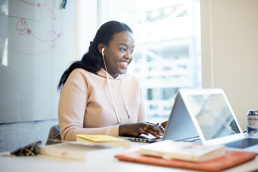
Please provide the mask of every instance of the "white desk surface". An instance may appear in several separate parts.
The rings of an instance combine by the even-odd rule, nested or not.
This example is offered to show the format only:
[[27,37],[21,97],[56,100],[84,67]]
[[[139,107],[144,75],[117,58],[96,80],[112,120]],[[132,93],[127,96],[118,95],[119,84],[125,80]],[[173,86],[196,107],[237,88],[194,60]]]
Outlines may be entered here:
[[[146,172],[144,171],[151,172],[161,172],[159,171],[166,172],[186,172],[191,170],[187,170],[174,168],[165,167],[128,162],[120,161],[112,156],[105,158],[98,159],[100,160],[79,161],[54,157],[42,155],[36,155],[38,156],[18,157],[0,157],[0,171],[3,172],[48,172],[109,172]],[[225,171],[232,172],[240,172],[253,171],[258,169],[258,155],[255,159],[239,166],[231,168]],[[139,150],[139,147],[146,143],[138,143],[132,142],[130,148],[124,150],[124,152],[130,152]]]

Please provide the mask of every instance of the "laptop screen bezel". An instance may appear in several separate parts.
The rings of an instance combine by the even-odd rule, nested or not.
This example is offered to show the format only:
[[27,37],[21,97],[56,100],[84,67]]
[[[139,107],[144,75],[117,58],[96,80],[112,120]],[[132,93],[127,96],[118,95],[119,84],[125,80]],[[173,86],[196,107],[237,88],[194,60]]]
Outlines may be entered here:
[[[211,145],[225,144],[225,143],[240,139],[244,137],[244,135],[236,117],[233,111],[225,94],[223,90],[221,89],[182,89],[178,91],[180,92],[180,93],[191,118],[195,126],[201,140],[203,144],[213,144]],[[227,105],[231,113],[233,118],[235,121],[238,128],[240,132],[233,135],[225,136],[223,137],[206,140],[199,124],[195,116],[191,111],[189,102],[186,100],[186,96],[189,95],[203,95],[206,94],[221,94],[226,102]]]

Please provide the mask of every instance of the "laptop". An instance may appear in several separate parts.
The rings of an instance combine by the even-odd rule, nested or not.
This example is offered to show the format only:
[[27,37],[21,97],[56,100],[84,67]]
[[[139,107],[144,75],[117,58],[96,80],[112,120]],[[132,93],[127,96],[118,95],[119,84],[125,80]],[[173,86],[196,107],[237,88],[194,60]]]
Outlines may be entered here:
[[165,140],[186,141],[194,141],[199,140],[199,138],[198,134],[186,108],[181,96],[180,91],[179,91],[175,99],[174,104],[169,117],[167,123],[164,133],[164,135],[159,138],[157,138],[151,135],[151,134],[147,136],[143,134],[137,137],[131,136],[118,136],[121,138],[129,140],[135,142],[140,142],[151,143],[160,141]]
[[227,149],[239,150],[246,151],[250,151],[258,153],[258,137],[246,137],[242,130],[234,113],[223,90],[219,89],[180,89],[176,97],[175,103],[173,107],[169,118],[169,122],[166,127],[166,131],[163,137],[164,140],[170,139],[178,141],[189,141],[189,139],[194,139],[191,141],[199,140],[204,144],[210,144],[215,145],[224,144]]
[[151,143],[163,140],[186,141],[195,142],[193,141],[201,142],[204,144],[222,144],[226,145],[227,149],[248,151],[257,152],[258,154],[258,138],[246,137],[242,130],[232,109],[223,90],[219,89],[181,89],[177,94],[176,98],[167,123],[163,137],[158,139],[152,136],[148,137],[144,136],[136,137],[123,137],[132,141],[141,142],[147,142]]
[[[159,138],[154,137],[150,134],[147,136],[143,134],[137,137],[131,136],[118,136],[121,138],[129,140],[135,142],[139,142],[152,143],[164,140],[186,141],[194,141],[199,139],[199,137],[194,125],[193,124],[185,106],[183,102],[179,92],[178,91],[176,98],[175,97],[175,102],[172,109],[169,117],[167,123],[164,133],[164,135]],[[188,132],[184,132],[184,131],[187,127],[188,128]]]

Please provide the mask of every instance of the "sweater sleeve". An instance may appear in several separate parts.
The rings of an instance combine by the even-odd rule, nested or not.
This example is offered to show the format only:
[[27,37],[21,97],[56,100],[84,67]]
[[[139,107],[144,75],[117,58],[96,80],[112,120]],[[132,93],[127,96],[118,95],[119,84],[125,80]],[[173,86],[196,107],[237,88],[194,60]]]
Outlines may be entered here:
[[87,110],[88,90],[87,80],[81,71],[83,69],[75,69],[69,76],[61,92],[60,97],[58,111],[59,124],[60,132],[62,140],[69,141],[76,141],[76,134],[94,134],[118,136],[118,130],[119,126],[117,125],[99,128],[83,128],[84,119],[85,111]]

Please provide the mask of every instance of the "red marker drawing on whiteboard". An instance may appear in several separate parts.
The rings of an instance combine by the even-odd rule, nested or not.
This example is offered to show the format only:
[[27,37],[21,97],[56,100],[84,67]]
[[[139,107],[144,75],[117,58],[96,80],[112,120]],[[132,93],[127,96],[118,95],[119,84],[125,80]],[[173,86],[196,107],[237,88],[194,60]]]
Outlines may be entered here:
[[[29,0],[19,0],[25,4],[32,6],[38,6],[36,7],[40,8],[40,16],[43,20],[44,19],[48,18],[52,20],[56,20],[59,16],[61,12],[58,4],[59,2],[60,1],[53,0],[49,1],[51,0],[45,0],[45,2],[41,3],[38,2],[36,3],[29,2]],[[58,12],[58,16],[57,14]]]
[[[45,40],[44,38],[40,38],[34,34],[32,30],[30,29],[29,28],[28,22],[23,18],[19,19],[16,24],[16,29],[18,33],[19,34],[23,36],[27,35],[28,36],[32,36],[40,42],[45,43],[47,43],[48,47],[44,46],[45,47],[45,49],[40,51],[41,52],[33,53],[27,52],[23,52],[23,51],[10,48],[8,49],[14,51],[15,51],[22,54],[30,55],[34,55],[41,54],[47,51],[48,51],[56,46],[57,46],[60,36],[61,38],[62,32],[58,33],[57,33],[53,30],[48,31],[47,35],[45,36]],[[43,46],[39,46],[42,47],[44,47]]]

